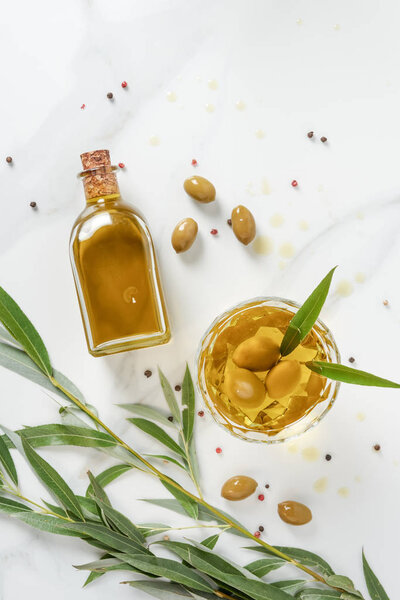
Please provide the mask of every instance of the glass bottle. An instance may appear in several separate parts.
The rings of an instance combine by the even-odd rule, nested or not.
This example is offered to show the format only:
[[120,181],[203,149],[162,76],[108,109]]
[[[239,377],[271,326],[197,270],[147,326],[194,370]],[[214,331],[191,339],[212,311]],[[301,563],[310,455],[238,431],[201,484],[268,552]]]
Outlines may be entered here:
[[74,223],[70,240],[70,258],[89,352],[94,356],[99,356],[166,343],[170,338],[170,330],[154,248],[149,230],[142,216],[132,207],[121,199],[115,172],[117,167],[112,166],[108,149],[81,154],[83,169],[80,175],[83,181],[87,205]]

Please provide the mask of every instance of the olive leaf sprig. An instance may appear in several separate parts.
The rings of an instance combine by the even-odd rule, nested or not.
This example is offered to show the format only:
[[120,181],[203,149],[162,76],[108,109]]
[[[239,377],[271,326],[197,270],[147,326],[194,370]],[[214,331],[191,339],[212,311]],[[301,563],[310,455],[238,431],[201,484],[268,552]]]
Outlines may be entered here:
[[[323,588],[306,579],[289,579],[271,582],[264,580],[265,576],[288,563],[260,546],[250,546],[245,549],[261,552],[262,557],[241,567],[214,550],[220,536],[219,532],[207,537],[200,543],[192,540],[174,541],[167,539],[148,542],[156,533],[172,529],[158,524],[135,524],[113,506],[104,488],[113,479],[122,474],[121,469],[111,477],[110,469],[95,477],[88,471],[90,483],[85,496],[76,495],[59,473],[35,451],[25,435],[12,432],[3,426],[4,440],[0,452],[0,511],[44,532],[80,538],[103,552],[96,560],[74,567],[89,572],[85,586],[108,572],[118,570],[139,574],[141,578],[122,582],[161,600],[168,600],[225,598],[229,600],[289,600],[295,595],[298,600],[325,600],[339,598],[343,600],[363,600],[363,596],[348,577],[335,574],[329,564],[318,555],[296,548],[279,548],[291,558],[310,566],[322,575],[330,588]],[[42,500],[42,505],[24,496],[20,490],[17,471],[8,447],[15,447],[30,465],[41,483],[53,497],[55,504]],[[387,594],[369,565],[363,552],[363,565],[366,582],[372,600],[389,600]],[[160,544],[179,559],[159,557],[150,548]]]
[[[156,467],[109,428],[86,402],[79,390],[64,376],[52,368],[47,351],[36,329],[10,296],[3,289],[0,294],[0,320],[16,342],[12,345],[0,343],[0,364],[57,393],[61,398],[70,400],[74,406],[91,420],[99,430],[83,426],[85,422],[70,411],[67,417],[76,419],[76,425],[46,425],[24,429],[16,433],[3,428],[5,436],[1,445],[2,464],[7,466],[1,477],[0,508],[31,525],[48,532],[77,536],[106,552],[104,559],[115,558],[139,571],[157,577],[161,576],[189,588],[192,596],[214,594],[220,597],[259,600],[283,600],[292,597],[284,590],[294,586],[293,580],[276,585],[258,580],[255,574],[249,580],[250,564],[244,574],[242,568],[232,574],[232,564],[209,550],[199,549],[211,556],[213,564],[209,567],[207,557],[191,549],[181,563],[148,555],[150,549],[138,550],[132,529],[120,513],[115,514],[99,481],[91,476],[87,497],[77,496],[56,471],[34,451],[33,446],[65,444],[96,447],[126,461],[126,465],[116,465],[102,474],[103,481],[111,480],[129,468],[135,467],[158,478],[175,498],[174,510],[178,507],[190,516],[203,520],[213,519],[225,529],[250,539],[266,556],[262,561],[273,558],[275,562],[289,563],[311,576],[315,588],[314,598],[325,598],[327,589],[332,597],[363,598],[348,578],[328,572],[320,566],[322,559],[303,550],[275,547],[251,534],[247,529],[228,515],[186,489]],[[56,506],[47,502],[44,508],[22,496],[13,478],[17,477],[11,465],[9,447],[13,446],[20,451],[58,502]],[[194,397],[184,409],[182,415],[182,431],[193,432]],[[206,574],[208,584],[210,576],[218,587],[205,590],[199,582],[200,573]],[[102,524],[93,522],[90,509],[92,495]],[[147,531],[160,530],[163,526],[148,524]],[[304,600],[311,590],[302,591],[299,597]],[[28,502],[37,507],[40,514],[26,506]],[[9,498],[13,493],[24,503]],[[105,521],[112,533],[103,530]],[[195,574],[186,572],[187,563]],[[126,534],[129,542],[119,536]],[[308,588],[308,582],[304,579],[304,586]],[[12,479],[7,483],[7,473]],[[214,544],[208,540],[205,546]],[[320,591],[318,584],[325,586]],[[190,376],[187,370],[188,385]],[[253,563],[251,568],[258,569]]]
[[[291,353],[306,337],[311,331],[317,320],[328,295],[332,279],[335,271],[337,267],[334,267],[322,280],[294,315],[289,324],[282,340],[280,348],[281,355],[285,356]],[[341,382],[369,386],[400,388],[400,384],[374,375],[369,373],[348,367],[341,364],[319,361],[310,361],[305,363],[310,370],[330,379]]]

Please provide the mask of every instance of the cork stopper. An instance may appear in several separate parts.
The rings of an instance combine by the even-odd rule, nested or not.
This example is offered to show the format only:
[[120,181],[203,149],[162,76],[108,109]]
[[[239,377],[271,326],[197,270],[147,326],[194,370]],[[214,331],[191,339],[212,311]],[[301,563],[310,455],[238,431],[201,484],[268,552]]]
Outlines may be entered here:
[[110,154],[108,150],[103,149],[81,154],[82,165],[84,170],[81,174],[83,181],[86,198],[87,200],[113,194],[119,194],[119,190],[116,176],[113,171],[114,169],[111,164]]

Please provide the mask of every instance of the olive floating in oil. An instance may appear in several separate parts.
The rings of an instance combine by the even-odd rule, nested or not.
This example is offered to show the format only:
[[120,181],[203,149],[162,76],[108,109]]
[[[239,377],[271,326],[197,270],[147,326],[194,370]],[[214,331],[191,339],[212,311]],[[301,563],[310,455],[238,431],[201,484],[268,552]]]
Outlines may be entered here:
[[190,249],[194,242],[197,236],[198,230],[198,226],[196,221],[191,218],[185,218],[178,223],[175,227],[172,234],[171,238],[171,242],[174,249],[176,253],[185,252]]
[[195,175],[189,178],[184,181],[184,188],[187,194],[199,202],[204,203],[209,203],[215,201],[216,191],[214,185],[210,181],[203,177]]
[[312,513],[310,509],[305,505],[296,501],[284,501],[278,505],[278,513],[281,519],[285,522],[291,525],[298,526],[306,524],[312,520]]
[[254,371],[265,371],[270,369],[278,362],[280,355],[280,349],[277,343],[267,337],[258,336],[254,336],[245,340],[237,346],[232,356],[233,362],[239,367],[245,368]]
[[221,489],[221,496],[226,499],[232,501],[239,501],[244,499],[248,497],[254,493],[257,487],[257,482],[253,479],[247,476],[241,475],[240,475],[229,478],[223,485]]
[[228,373],[225,379],[225,388],[227,396],[234,405],[245,410],[248,409],[256,408],[261,405],[265,397],[265,387],[259,378],[252,372],[246,369],[238,368]]
[[247,245],[254,240],[256,233],[256,226],[254,218],[249,209],[242,205],[239,205],[232,210],[231,218],[233,231],[236,237],[242,244]]
[[299,362],[295,360],[285,360],[280,362],[270,370],[266,377],[265,384],[268,394],[270,398],[277,399],[282,398],[293,392],[300,382],[301,376],[301,368]]

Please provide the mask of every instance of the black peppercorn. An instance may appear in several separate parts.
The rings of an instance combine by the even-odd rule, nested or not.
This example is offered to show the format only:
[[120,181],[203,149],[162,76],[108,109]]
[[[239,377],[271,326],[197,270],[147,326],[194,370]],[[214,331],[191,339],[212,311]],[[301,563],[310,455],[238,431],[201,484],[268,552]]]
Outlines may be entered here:
[[261,533],[262,532],[264,531],[264,528],[261,524],[258,529]]
[[325,459],[326,461],[330,461],[332,458],[333,457],[329,454],[326,454]]
[[37,207],[37,203],[35,201],[31,201],[30,203],[30,207],[35,208]]
[[9,164],[11,164],[13,159],[12,158],[11,156],[7,156],[6,158],[6,162]]
[[347,360],[351,363],[354,363],[355,362],[355,358],[353,357],[351,357]]
[[327,142],[327,138],[324,136],[323,135],[320,139],[322,143],[323,143]]
[[168,416],[168,420],[171,422],[173,422],[174,418],[173,420],[173,416]]
[[307,137],[311,139],[313,137],[314,133],[315,132],[311,131],[307,133]]
[[181,385],[177,384],[176,386],[175,384],[175,391],[179,392],[180,390],[181,392]]
[[112,92],[108,92],[107,94],[107,98],[109,99],[113,99],[113,94]]
[[152,376],[152,371],[148,369],[144,372],[144,375],[148,378]]

